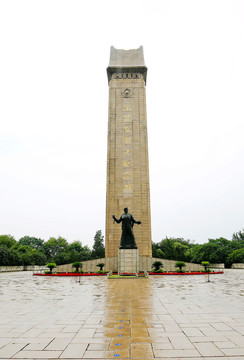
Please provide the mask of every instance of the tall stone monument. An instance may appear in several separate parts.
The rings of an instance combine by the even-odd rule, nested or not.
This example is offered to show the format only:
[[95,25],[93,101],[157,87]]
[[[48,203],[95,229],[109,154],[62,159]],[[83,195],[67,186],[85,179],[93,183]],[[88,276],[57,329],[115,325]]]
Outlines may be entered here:
[[106,217],[105,257],[108,258],[118,256],[118,250],[120,245],[121,229],[119,225],[113,223],[112,214],[118,216],[122,213],[124,208],[128,208],[130,213],[137,219],[140,219],[141,225],[134,228],[134,235],[140,256],[152,257],[150,200],[148,150],[146,104],[145,87],[146,83],[147,69],[144,62],[143,50],[142,46],[137,49],[127,50],[115,49],[112,45],[110,55],[110,61],[107,71],[109,86],[109,110],[108,133],[107,172]]

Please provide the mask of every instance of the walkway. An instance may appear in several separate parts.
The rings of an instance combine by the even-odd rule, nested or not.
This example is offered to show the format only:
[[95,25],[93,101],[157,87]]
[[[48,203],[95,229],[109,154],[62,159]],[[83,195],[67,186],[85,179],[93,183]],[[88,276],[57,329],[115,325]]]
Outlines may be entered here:
[[244,270],[227,270],[221,275],[210,275],[210,282],[207,282],[207,276],[159,276],[146,279],[129,279],[83,278],[78,282],[78,278],[34,277],[30,272],[12,273],[0,273],[0,359],[109,359],[113,358],[128,359],[151,359],[164,360],[173,359],[244,360]]

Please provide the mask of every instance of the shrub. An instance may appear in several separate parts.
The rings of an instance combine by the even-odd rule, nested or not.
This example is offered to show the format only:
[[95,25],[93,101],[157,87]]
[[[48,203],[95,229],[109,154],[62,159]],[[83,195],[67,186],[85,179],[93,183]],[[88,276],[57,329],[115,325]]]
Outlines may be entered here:
[[204,270],[205,272],[210,270],[209,267],[209,261],[203,261],[200,263],[204,266]]
[[82,270],[78,270],[80,271],[74,270],[70,272],[72,273],[76,273],[83,274],[85,272]]
[[154,272],[162,272],[163,268],[163,263],[160,261],[155,261],[152,265],[153,270],[154,268]]
[[56,263],[48,263],[46,266],[50,269],[50,273],[52,273],[53,268],[57,267],[56,266]]
[[95,266],[99,267],[99,272],[102,272],[103,271],[103,267],[106,265],[103,263],[99,263]]
[[74,262],[72,265],[72,268],[73,266],[76,270],[76,272],[79,272],[79,267],[81,270],[82,266],[82,263],[77,261],[78,262]]
[[178,261],[175,263],[175,267],[178,268],[178,272],[185,272],[181,269],[186,266],[185,262],[183,261]]

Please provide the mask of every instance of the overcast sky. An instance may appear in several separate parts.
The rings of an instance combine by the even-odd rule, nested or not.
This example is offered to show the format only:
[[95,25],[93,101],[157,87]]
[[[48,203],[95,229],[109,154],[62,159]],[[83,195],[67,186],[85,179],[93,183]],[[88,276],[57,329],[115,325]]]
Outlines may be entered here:
[[91,247],[96,230],[100,229],[105,233],[106,181],[108,104],[108,87],[106,71],[109,62],[110,46],[122,49],[133,49],[143,45],[148,74],[146,90],[149,152],[152,228],[152,238],[155,243],[166,237],[182,237],[200,243],[208,242],[208,238],[225,237],[231,239],[232,233],[244,228],[244,141],[244,2],[240,0],[169,1],[161,0],[113,0],[65,1],[59,0],[21,1],[1,0],[0,6],[0,234],[12,234],[17,240],[24,235],[39,237],[47,240],[52,236],[64,236],[69,242],[79,240]]

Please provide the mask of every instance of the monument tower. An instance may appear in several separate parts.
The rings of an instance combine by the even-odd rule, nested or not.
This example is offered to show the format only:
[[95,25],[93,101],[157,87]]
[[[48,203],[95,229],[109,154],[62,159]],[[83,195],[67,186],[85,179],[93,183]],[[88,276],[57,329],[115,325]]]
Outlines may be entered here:
[[152,257],[151,226],[150,201],[148,152],[146,105],[145,87],[146,83],[147,69],[144,62],[143,50],[142,46],[137,49],[127,50],[115,49],[112,45],[110,53],[110,61],[107,71],[109,87],[109,109],[108,132],[107,175],[106,210],[106,221],[105,254],[106,258],[118,256],[118,249],[120,244],[121,230],[120,226],[115,226],[113,223],[112,215],[120,216],[126,206],[133,215],[134,218],[141,221],[142,225],[134,227],[134,233],[140,256]]

